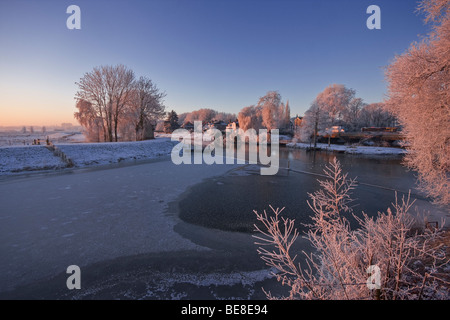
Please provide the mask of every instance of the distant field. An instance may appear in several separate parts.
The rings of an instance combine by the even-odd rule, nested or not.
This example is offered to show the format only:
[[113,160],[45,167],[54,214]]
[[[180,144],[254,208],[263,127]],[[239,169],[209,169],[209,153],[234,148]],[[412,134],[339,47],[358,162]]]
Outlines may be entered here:
[[48,137],[51,142],[55,144],[58,143],[76,143],[85,142],[85,137],[82,132],[76,131],[52,131],[44,133],[40,132],[29,133],[14,132],[8,131],[10,132],[0,132],[0,147],[5,146],[23,146],[32,145],[34,140],[40,139],[41,145],[45,145],[45,142]]
[[45,141],[48,137],[51,142],[55,143],[76,143],[85,142],[85,137],[82,132],[76,131],[52,131],[44,133],[40,132],[33,132],[35,133],[28,132],[24,133],[20,132],[0,132],[0,147],[13,146],[23,146],[32,145],[34,140],[40,139],[41,144],[45,145]]

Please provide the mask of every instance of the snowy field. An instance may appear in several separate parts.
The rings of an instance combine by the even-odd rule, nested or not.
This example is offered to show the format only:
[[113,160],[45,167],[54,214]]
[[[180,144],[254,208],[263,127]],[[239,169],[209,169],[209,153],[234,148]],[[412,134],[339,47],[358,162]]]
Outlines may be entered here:
[[171,155],[170,154],[173,148],[178,142],[173,142],[168,138],[156,138],[155,140],[151,140],[135,142],[92,143],[72,144],[55,144],[67,157],[71,159],[76,167],[85,167],[93,165],[102,165],[136,160],[153,159],[158,157]]
[[36,132],[32,133],[28,132],[24,133],[13,131],[4,132],[0,132],[0,147],[9,146],[23,146],[32,145],[34,140],[39,139],[41,144],[45,144],[47,136],[51,142],[55,144],[58,143],[78,143],[85,142],[85,136],[81,132],[77,131],[72,131],[51,131],[43,133],[41,132]]
[[[164,135],[153,140],[134,142],[102,143],[82,143],[84,137],[81,133],[73,132],[54,132],[48,134],[50,140],[68,159],[72,160],[75,167],[84,167],[96,165],[104,165],[118,163],[124,161],[129,161],[149,159],[170,155],[174,145],[178,143],[170,141],[170,136]],[[64,162],[61,157],[56,155],[45,147],[46,141],[46,137],[41,134],[18,134],[12,133],[7,135],[3,132],[0,136],[0,175],[32,171],[61,169],[67,167],[67,163]],[[33,139],[40,139],[41,145],[33,145]]]
[[[349,154],[379,155],[402,155],[406,153],[406,149],[387,147],[381,147],[361,146],[357,146],[335,145],[331,144],[329,147],[328,144],[318,143],[317,148],[324,151],[341,152]],[[307,149],[311,147],[311,145],[306,143],[289,143],[286,147],[302,149]]]

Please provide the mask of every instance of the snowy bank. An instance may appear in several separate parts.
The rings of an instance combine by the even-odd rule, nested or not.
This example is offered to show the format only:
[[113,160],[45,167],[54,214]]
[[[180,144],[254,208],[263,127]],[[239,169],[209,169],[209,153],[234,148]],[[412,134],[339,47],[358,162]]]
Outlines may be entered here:
[[52,152],[43,146],[37,146],[9,147],[0,147],[0,175],[5,174],[26,171],[48,170],[62,168],[66,166],[66,165],[61,158],[54,156]]
[[[337,145],[331,144],[329,147],[328,144],[318,143],[317,145],[317,149],[325,151],[338,152],[350,154],[378,155],[402,155],[407,152],[405,149],[388,147],[383,147],[361,146],[355,146]],[[310,149],[312,145],[305,143],[290,143],[285,146],[292,148],[305,149]]]
[[173,142],[167,138],[158,138],[154,140],[150,140],[134,142],[91,143],[69,144],[55,144],[68,158],[70,158],[76,167],[84,167],[94,165],[100,165],[116,163],[126,161],[153,159],[162,156],[169,156],[173,148],[179,142]]

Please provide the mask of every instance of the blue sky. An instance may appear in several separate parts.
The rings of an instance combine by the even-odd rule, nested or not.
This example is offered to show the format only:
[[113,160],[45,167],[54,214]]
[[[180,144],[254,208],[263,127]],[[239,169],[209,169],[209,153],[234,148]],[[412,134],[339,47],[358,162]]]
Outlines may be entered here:
[[[405,51],[411,43],[427,33],[422,17],[415,12],[417,2],[412,0],[195,0],[101,1],[97,0],[43,1],[1,0],[0,5],[0,115],[0,125],[51,125],[63,122],[74,122],[76,81],[95,66],[121,63],[133,69],[136,74],[150,77],[167,95],[165,102],[168,108],[180,113],[201,108],[211,108],[221,111],[238,113],[241,108],[253,104],[269,90],[278,90],[284,101],[289,100],[292,114],[303,114],[317,94],[332,83],[340,83],[356,90],[357,95],[369,103],[382,101],[386,92],[383,69],[396,55]],[[366,8],[374,3],[381,8],[382,30],[370,30],[366,28]],[[68,30],[66,8],[73,3],[81,8],[81,30]]]

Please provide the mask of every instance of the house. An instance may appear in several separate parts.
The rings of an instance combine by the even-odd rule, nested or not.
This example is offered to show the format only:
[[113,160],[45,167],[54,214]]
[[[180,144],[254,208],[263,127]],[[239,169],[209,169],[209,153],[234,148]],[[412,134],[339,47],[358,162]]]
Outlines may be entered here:
[[225,122],[220,120],[221,121],[215,121],[213,122],[213,126],[217,129],[223,132],[226,129],[227,125]]
[[303,117],[301,117],[297,116],[297,117],[293,119],[294,125],[294,127],[300,127],[302,123],[303,119]]

